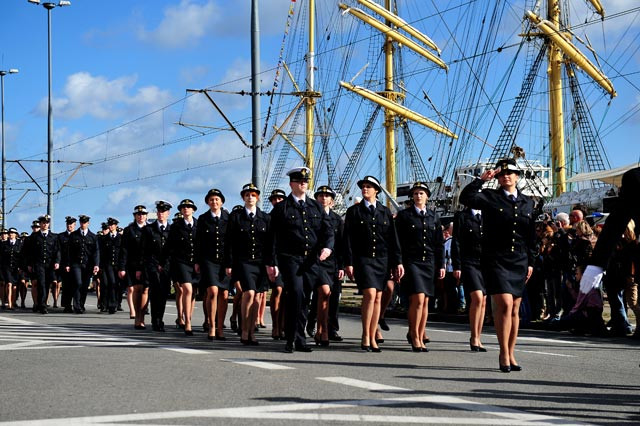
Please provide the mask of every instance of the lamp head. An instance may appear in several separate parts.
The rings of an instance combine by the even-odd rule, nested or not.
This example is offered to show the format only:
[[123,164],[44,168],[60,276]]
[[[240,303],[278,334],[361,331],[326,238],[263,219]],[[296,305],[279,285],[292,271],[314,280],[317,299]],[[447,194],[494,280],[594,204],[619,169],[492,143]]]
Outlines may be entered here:
[[14,74],[19,72],[19,70],[14,68],[15,69],[10,69],[9,72],[10,74]]

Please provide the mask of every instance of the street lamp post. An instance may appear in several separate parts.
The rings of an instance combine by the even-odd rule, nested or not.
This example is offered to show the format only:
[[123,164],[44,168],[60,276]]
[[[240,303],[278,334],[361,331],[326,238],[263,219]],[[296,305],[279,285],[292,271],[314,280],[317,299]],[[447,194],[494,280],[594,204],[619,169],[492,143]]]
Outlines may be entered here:
[[60,0],[57,4],[53,2],[45,2],[41,3],[40,0],[27,0],[31,3],[39,5],[40,3],[47,10],[48,20],[48,124],[47,171],[48,180],[47,189],[47,214],[51,216],[53,222],[53,175],[52,171],[53,167],[53,125],[52,102],[52,59],[51,36],[51,10],[57,6],[62,7],[71,5],[70,1]]
[[6,220],[6,168],[5,145],[5,137],[4,114],[4,79],[5,75],[19,73],[18,69],[10,69],[8,70],[0,70],[1,113],[1,121],[2,125],[1,132],[1,154],[2,158],[1,160],[2,186],[1,203],[2,213],[1,228],[5,228]]

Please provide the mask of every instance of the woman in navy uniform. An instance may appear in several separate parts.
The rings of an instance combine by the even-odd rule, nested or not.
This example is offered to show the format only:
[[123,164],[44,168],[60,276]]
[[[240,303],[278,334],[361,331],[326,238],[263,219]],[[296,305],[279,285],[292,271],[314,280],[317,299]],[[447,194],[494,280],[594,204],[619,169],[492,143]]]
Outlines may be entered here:
[[14,303],[17,299],[17,294],[20,277],[22,242],[18,237],[18,233],[17,229],[12,227],[8,231],[9,239],[0,243],[0,267],[1,265],[0,275],[5,287],[5,294],[8,304],[8,310],[14,310]]
[[402,291],[409,296],[410,303],[408,312],[409,328],[407,339],[414,352],[429,352],[424,343],[425,337],[425,329],[427,321],[429,297],[434,296],[435,287],[434,278],[443,279],[445,275],[444,260],[444,241],[441,223],[438,214],[427,208],[426,204],[430,195],[430,189],[423,183],[417,182],[411,188],[410,195],[413,200],[413,205],[399,212],[395,220],[396,227],[400,244],[405,274],[400,283]]
[[196,235],[195,257],[196,257],[195,271],[201,275],[200,282],[200,288],[205,294],[204,302],[208,335],[208,340],[213,340],[215,335],[220,340],[224,339],[222,331],[222,325],[224,318],[217,318],[217,309],[219,304],[228,303],[226,298],[219,298],[220,289],[228,291],[228,280],[225,280],[225,273],[223,264],[224,256],[224,241],[229,215],[227,211],[222,207],[225,201],[225,197],[220,190],[214,188],[209,190],[205,197],[205,203],[211,208],[198,217],[198,231]]
[[191,324],[194,298],[193,283],[198,281],[198,276],[195,270],[195,246],[197,225],[197,221],[192,214],[198,209],[191,199],[183,199],[178,206],[183,218],[175,221],[170,228],[168,238],[163,250],[163,259],[169,259],[173,278],[180,285],[183,313],[183,317],[178,319],[177,324],[181,325],[184,324],[184,331],[186,336],[192,336],[193,333]]
[[[272,320],[272,338],[275,340],[279,340],[284,337],[284,303],[282,303],[283,285],[282,276],[279,274],[271,284],[270,312]],[[286,198],[286,193],[281,189],[274,189],[270,195],[269,200],[273,207]]]
[[354,279],[363,296],[361,311],[362,323],[362,332],[361,349],[368,352],[381,352],[375,338],[380,314],[381,296],[389,277],[393,276],[396,281],[400,280],[404,274],[401,252],[395,225],[391,212],[388,208],[377,201],[377,195],[381,190],[380,182],[375,177],[367,176],[356,183],[362,190],[363,201],[350,207],[346,212],[344,228],[345,242],[345,271],[349,278]]
[[[519,326],[519,310],[525,285],[533,270],[534,259],[536,251],[534,205],[533,201],[517,189],[517,183],[521,172],[514,159],[504,159],[497,162],[495,170],[488,170],[464,188],[460,196],[460,202],[472,208],[481,210],[483,215],[483,225],[481,267],[488,294],[492,296],[494,321],[500,348],[499,365],[501,372],[519,371],[523,368],[517,364],[514,353]],[[499,189],[482,189],[483,184],[495,177],[498,181]]]
[[230,215],[225,238],[225,258],[226,274],[230,277],[232,276],[239,281],[242,288],[241,317],[241,342],[245,345],[259,345],[254,334],[257,315],[261,300],[268,287],[264,258],[265,243],[271,217],[257,207],[260,191],[253,183],[244,185],[240,194],[244,201],[244,208],[233,211]]
[[148,284],[145,280],[143,275],[142,248],[142,230],[147,224],[147,219],[148,211],[144,205],[136,205],[133,212],[134,221],[126,227],[123,231],[121,242],[119,268],[119,278],[126,281],[127,287],[127,300],[129,304],[130,312],[130,319],[134,319],[134,328],[140,330],[145,329],[144,321],[148,298]]
[[[312,303],[316,301],[317,329],[314,339],[318,346],[329,346],[330,337],[337,335],[337,321],[339,298],[341,291],[341,282],[344,277],[343,252],[341,247],[344,227],[342,218],[332,210],[336,194],[334,190],[327,185],[323,185],[316,190],[314,197],[323,208],[329,219],[335,242],[333,252],[320,266],[325,275],[325,282],[315,288]],[[309,317],[309,322],[312,322],[313,305]]]
[[103,289],[102,295],[103,299],[103,309],[109,312],[109,314],[115,314],[118,306],[118,300],[117,296],[120,291],[120,284],[118,280],[118,266],[121,242],[121,235],[117,233],[117,226],[119,222],[116,218],[109,217],[105,223],[108,232],[99,238],[100,252],[101,284]]
[[482,249],[481,245],[482,229],[482,217],[481,210],[467,209],[457,212],[454,217],[451,249],[452,263],[456,280],[461,280],[466,294],[469,296],[469,302],[470,346],[472,352],[486,352],[480,341],[484,320],[486,305],[486,289],[480,265]]

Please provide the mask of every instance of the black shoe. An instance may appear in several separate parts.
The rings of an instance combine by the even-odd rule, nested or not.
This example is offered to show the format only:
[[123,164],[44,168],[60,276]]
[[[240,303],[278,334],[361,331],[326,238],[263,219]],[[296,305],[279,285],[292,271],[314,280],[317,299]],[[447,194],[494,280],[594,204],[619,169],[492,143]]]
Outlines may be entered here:
[[390,329],[390,328],[387,323],[385,319],[386,318],[380,318],[378,322],[380,326],[381,329],[385,331],[389,331]]
[[118,306],[117,309],[117,311],[123,311],[122,307],[120,306]]
[[165,329],[164,322],[160,321],[158,324],[158,330],[159,332],[163,332],[167,331]]
[[83,313],[81,309],[74,309],[74,314],[75,314],[79,315]]
[[378,353],[382,352],[381,348],[379,347],[372,347],[371,350],[373,353]]
[[115,314],[116,313],[116,309],[109,309],[108,313],[111,315]]
[[256,340],[249,340],[249,345],[252,346],[259,346],[259,342]]
[[365,351],[366,352],[371,352],[371,346],[367,345],[362,345],[361,343],[361,350]]
[[384,343],[385,339],[383,338],[377,339],[377,338],[375,339],[376,343]]
[[238,326],[237,321],[235,318],[231,318],[230,323],[231,328],[233,331],[237,331],[238,330]]
[[134,329],[139,330],[146,330],[146,327],[143,325],[134,325]]
[[412,351],[413,352],[422,352],[422,348],[419,346],[415,346],[411,345]]
[[185,328],[184,332],[186,336],[193,336],[194,334],[192,330],[186,330]]
[[40,313],[44,315],[49,313],[48,312],[48,311],[46,307],[43,307],[40,311]]
[[241,344],[246,345],[244,346],[248,346],[250,344],[250,340],[248,339],[243,339],[241,338],[240,340]]
[[159,328],[157,324],[156,323],[152,323],[152,331],[157,332],[159,331]]
[[296,345],[295,348],[296,351],[301,352],[309,353],[313,351],[311,347],[307,345]]
[[215,336],[215,340],[224,341],[226,341],[227,340],[225,336],[220,336],[216,334]]
[[510,373],[511,371],[511,366],[509,365],[499,365],[500,371],[503,373]]
[[470,344],[470,348],[472,352],[487,352],[487,349],[481,346],[477,346]]
[[511,371],[522,371],[522,366],[515,364],[511,364],[510,367]]
[[331,341],[342,342],[343,340],[343,339],[338,333],[334,333],[329,335],[329,340]]
[[63,313],[73,313],[73,309],[70,307],[65,307],[63,311]]
[[293,353],[294,351],[294,347],[292,343],[288,342],[285,345],[284,352],[287,353]]
[[214,339],[214,336],[210,335],[207,335],[207,339],[211,341],[215,340]]
[[32,308],[32,312],[35,313],[39,311],[39,307],[36,305],[35,304]]
[[424,344],[430,343],[430,338],[426,337],[423,339],[423,343],[426,343]]
[[203,329],[204,332],[208,332],[209,328],[209,324],[206,322],[205,321],[202,325]]
[[429,349],[425,347],[421,347],[421,352],[429,352]]

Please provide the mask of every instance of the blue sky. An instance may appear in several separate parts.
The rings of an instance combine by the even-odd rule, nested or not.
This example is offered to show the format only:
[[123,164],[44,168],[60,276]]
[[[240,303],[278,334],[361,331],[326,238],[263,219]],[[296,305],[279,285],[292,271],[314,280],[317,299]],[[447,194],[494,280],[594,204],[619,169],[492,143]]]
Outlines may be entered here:
[[[228,91],[250,90],[249,0],[111,1],[73,0],[71,6],[52,10],[54,137],[55,151],[54,192],[70,181],[55,197],[54,230],[62,230],[64,215],[90,214],[94,230],[109,215],[128,223],[134,205],[141,203],[152,209],[154,200],[167,199],[175,205],[183,198],[192,198],[200,208],[198,214],[206,208],[202,198],[209,188],[218,187],[227,195],[227,209],[240,202],[238,192],[251,178],[250,151],[230,132],[217,130],[225,124],[202,95],[193,95],[185,100],[186,89],[213,88]],[[46,160],[47,128],[47,11],[24,0],[1,0],[0,5],[0,69],[19,68],[20,74],[5,76],[5,133],[8,160],[19,160],[46,191],[46,167],[36,160]],[[291,0],[260,0],[262,91],[271,89]],[[7,224],[25,231],[32,220],[46,211],[46,198],[14,162],[8,163]],[[613,131],[606,147],[613,168],[638,160],[640,150],[636,138],[639,120],[637,114]],[[639,104],[638,51],[632,51],[623,69],[630,77],[616,79],[620,95],[606,116],[607,124]],[[234,121],[246,140],[250,141],[250,97],[217,93],[214,97],[227,115]],[[637,13],[614,20],[606,31],[621,32],[639,17]],[[605,3],[609,14],[637,6],[636,0],[618,0]],[[451,60],[456,54],[443,33],[433,35],[444,46],[443,57]],[[593,45],[601,44],[602,28],[594,28]],[[91,163],[71,176],[78,161]],[[514,9],[513,20],[521,19],[521,10]],[[423,3],[413,1],[412,7],[420,12]],[[632,27],[637,37],[640,21]],[[263,97],[262,108],[264,114],[267,102]],[[450,0],[447,5],[464,3]],[[508,36],[516,39],[517,30]],[[178,122],[195,126],[181,127]]]

